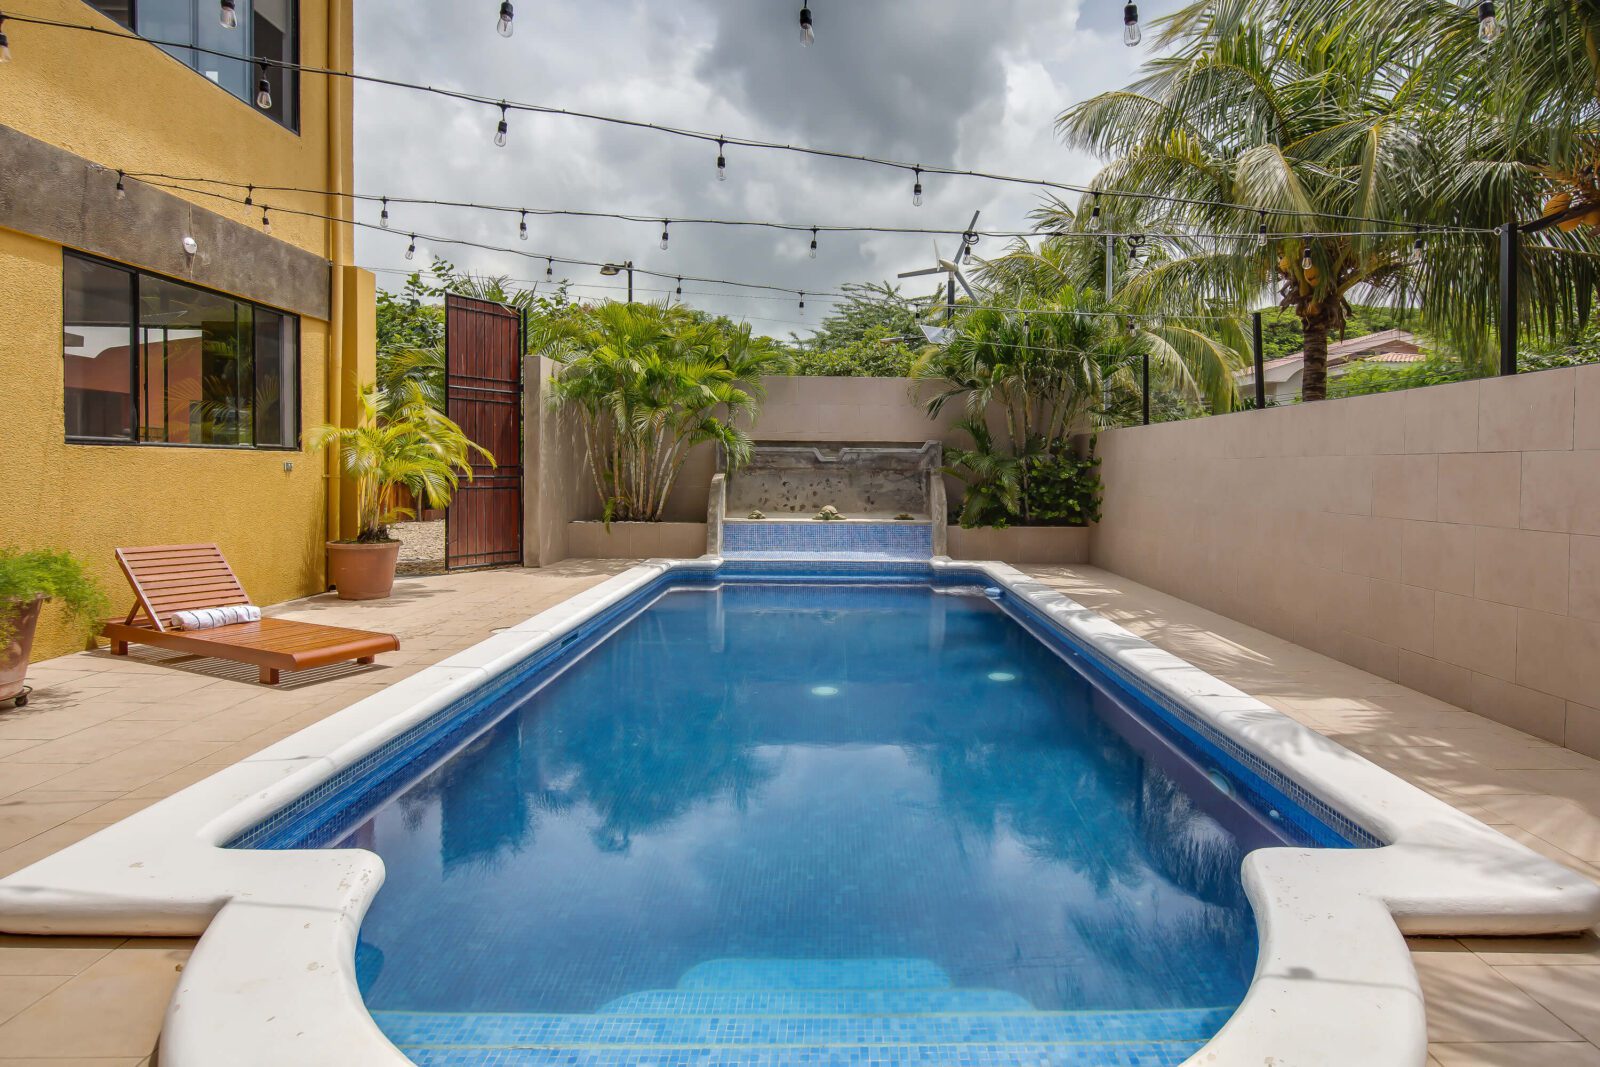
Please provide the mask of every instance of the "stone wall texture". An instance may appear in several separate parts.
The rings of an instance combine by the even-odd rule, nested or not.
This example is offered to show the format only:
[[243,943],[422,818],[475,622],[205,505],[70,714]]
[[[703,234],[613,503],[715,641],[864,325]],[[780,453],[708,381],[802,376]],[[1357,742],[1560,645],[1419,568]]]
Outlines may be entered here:
[[1600,366],[1589,366],[1108,432],[1099,437],[1106,488],[1103,520],[1091,532],[1092,563],[1551,741],[1600,757]]

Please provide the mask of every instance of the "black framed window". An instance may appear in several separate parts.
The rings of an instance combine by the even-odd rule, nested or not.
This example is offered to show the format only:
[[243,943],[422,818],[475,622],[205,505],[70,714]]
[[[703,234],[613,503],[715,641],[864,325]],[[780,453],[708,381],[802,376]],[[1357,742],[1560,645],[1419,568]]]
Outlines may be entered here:
[[[153,41],[168,42],[157,46],[254,107],[262,69],[253,69],[253,57],[297,63],[298,0],[236,0],[237,26],[229,28],[222,26],[218,0],[86,0],[95,8],[123,26]],[[263,70],[271,90],[272,106],[262,112],[291,129],[298,129],[298,72],[269,65]]]
[[215,292],[74,253],[66,253],[63,285],[66,437],[71,441],[281,449],[299,448],[299,318]]

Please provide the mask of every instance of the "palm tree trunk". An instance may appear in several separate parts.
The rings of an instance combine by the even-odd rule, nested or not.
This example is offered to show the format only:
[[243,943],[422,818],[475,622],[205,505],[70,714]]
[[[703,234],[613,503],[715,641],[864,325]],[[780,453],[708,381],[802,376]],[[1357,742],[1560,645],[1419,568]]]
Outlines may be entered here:
[[1324,322],[1302,320],[1303,340],[1302,401],[1321,401],[1326,398],[1328,330]]

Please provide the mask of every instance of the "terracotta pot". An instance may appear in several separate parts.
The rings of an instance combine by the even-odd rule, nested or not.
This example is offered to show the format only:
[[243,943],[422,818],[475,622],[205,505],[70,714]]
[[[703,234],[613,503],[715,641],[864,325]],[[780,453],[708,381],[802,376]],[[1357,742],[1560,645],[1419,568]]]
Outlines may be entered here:
[[339,598],[349,600],[366,600],[387,598],[391,593],[400,546],[400,541],[369,544],[328,542],[329,581],[335,587]]
[[14,699],[18,708],[26,703],[26,697],[23,693],[24,683],[38,619],[44,598],[37,598],[31,602],[8,612],[14,631],[9,647],[0,650],[0,700]]

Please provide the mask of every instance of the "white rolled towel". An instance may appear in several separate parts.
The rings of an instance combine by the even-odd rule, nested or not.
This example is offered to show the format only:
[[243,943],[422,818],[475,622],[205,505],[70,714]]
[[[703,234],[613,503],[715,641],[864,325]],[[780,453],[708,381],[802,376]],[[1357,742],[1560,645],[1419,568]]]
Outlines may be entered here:
[[259,621],[261,617],[260,607],[250,604],[244,604],[182,611],[175,612],[172,617],[178,628],[185,630],[200,630],[247,622]]

